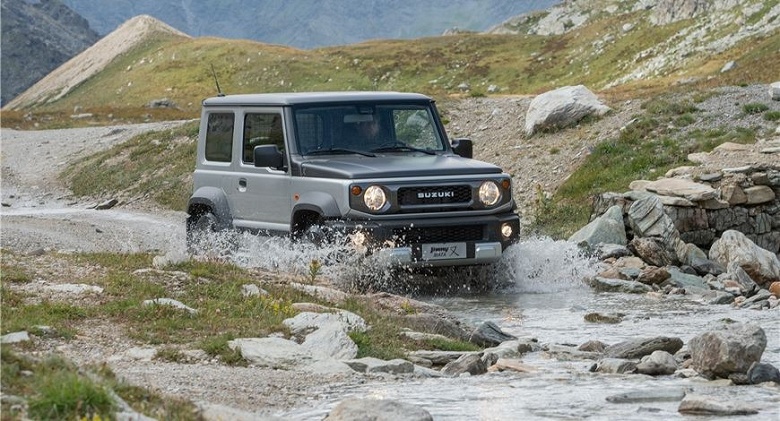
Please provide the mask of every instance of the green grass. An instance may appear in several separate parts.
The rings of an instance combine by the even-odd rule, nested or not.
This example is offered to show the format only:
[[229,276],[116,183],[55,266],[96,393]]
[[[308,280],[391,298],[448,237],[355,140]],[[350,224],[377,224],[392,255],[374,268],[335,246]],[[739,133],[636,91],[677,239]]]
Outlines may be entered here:
[[739,127],[719,127],[682,131],[677,128],[688,126],[699,120],[698,111],[693,102],[686,100],[670,100],[666,98],[655,98],[642,104],[643,113],[636,116],[632,122],[623,129],[618,137],[607,140],[597,145],[581,166],[561,185],[552,198],[547,198],[538,191],[532,228],[534,232],[565,239],[588,222],[593,198],[598,194],[609,191],[620,192],[626,191],[630,182],[641,179],[656,179],[672,168],[688,164],[686,157],[693,152],[708,152],[724,142],[745,143],[755,142],[757,135],[756,130]]
[[172,130],[145,133],[112,148],[86,157],[67,168],[62,174],[63,179],[76,196],[103,197],[109,192],[113,195],[120,193],[128,200],[140,198],[149,198],[167,208],[184,211],[192,189],[191,175],[194,170],[198,124],[193,122]]
[[780,111],[768,111],[764,113],[763,118],[768,121],[776,121],[780,120]]
[[747,114],[760,114],[768,110],[769,106],[765,104],[761,103],[749,103],[742,106],[743,111]]

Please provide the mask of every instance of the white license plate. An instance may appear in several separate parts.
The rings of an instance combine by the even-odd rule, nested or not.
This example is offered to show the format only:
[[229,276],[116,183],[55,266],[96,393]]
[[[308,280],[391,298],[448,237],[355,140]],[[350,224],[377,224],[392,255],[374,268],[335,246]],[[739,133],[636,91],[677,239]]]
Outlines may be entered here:
[[467,247],[466,243],[433,243],[431,244],[423,244],[421,248],[422,250],[422,260],[435,260],[458,259],[467,258]]

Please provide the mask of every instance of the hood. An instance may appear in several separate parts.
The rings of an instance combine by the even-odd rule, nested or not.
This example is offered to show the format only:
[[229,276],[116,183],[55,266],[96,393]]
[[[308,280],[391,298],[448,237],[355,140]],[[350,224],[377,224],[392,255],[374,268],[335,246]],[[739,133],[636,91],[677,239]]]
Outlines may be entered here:
[[395,156],[381,155],[374,157],[356,156],[352,155],[306,160],[301,163],[301,172],[304,177],[313,177],[347,179],[413,177],[489,174],[499,174],[503,171],[495,165],[472,159],[465,158],[455,155],[418,155]]

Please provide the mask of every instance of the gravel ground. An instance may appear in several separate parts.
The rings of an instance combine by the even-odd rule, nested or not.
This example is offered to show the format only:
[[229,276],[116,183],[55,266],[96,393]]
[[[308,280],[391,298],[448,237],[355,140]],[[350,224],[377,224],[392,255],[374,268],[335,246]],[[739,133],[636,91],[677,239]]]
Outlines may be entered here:
[[[89,209],[95,202],[73,198],[57,179],[58,173],[72,160],[122,142],[143,131],[163,129],[179,122],[124,126],[25,132],[2,129],[2,211],[0,215],[0,244],[15,254],[4,253],[3,260],[35,268],[35,283],[44,291],[46,285],[66,283],[98,268],[74,267],[51,251],[150,251],[169,252],[183,246],[183,213],[163,211],[145,203],[126,204],[115,210],[101,211]],[[227,367],[193,352],[193,362],[184,364],[162,363],[144,356],[144,345],[135,343],[123,335],[121,328],[104,321],[91,321],[79,327],[79,335],[71,341],[34,338],[36,353],[55,351],[81,364],[106,362],[120,377],[163,393],[269,415],[298,407],[313,399],[322,399],[355,384],[376,381],[398,381],[385,377],[311,375],[303,372]],[[451,137],[471,137],[475,142],[475,157],[500,165],[513,175],[521,212],[529,212],[537,183],[550,192],[560,185],[594,145],[605,138],[614,137],[639,111],[640,101],[625,101],[610,105],[614,112],[590,124],[528,139],[523,136],[523,117],[530,101],[524,97],[466,98],[464,100],[439,104],[450,121],[448,127]],[[712,96],[696,106],[712,117],[706,125],[710,127],[741,125],[748,127],[761,126],[767,140],[778,139],[775,123],[765,121],[758,116],[743,116],[740,103],[763,102],[780,111],[780,102],[767,100],[767,86],[724,89],[724,94]],[[762,141],[752,151],[736,154],[713,154],[712,166],[730,167],[765,158],[756,151],[766,145]],[[52,299],[73,299],[59,292]]]

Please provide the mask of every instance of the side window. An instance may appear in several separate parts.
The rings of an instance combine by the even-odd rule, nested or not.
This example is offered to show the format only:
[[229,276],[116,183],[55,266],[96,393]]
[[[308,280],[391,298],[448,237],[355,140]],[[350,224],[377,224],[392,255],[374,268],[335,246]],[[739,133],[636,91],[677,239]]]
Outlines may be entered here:
[[243,162],[249,164],[254,162],[253,152],[255,147],[259,145],[266,145],[271,144],[276,145],[282,153],[285,148],[284,137],[281,114],[275,113],[247,113],[244,119],[243,150]]
[[206,160],[220,162],[231,162],[234,125],[234,113],[212,113],[208,115],[208,124],[205,141],[205,156]]

